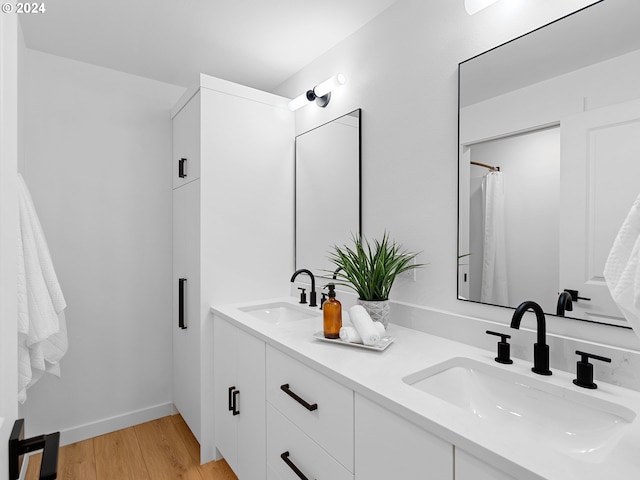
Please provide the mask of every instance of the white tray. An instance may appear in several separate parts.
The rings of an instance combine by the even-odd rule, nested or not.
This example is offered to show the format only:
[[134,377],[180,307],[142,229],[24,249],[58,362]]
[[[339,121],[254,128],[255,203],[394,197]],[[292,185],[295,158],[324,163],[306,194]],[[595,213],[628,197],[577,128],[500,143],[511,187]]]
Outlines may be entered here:
[[391,336],[385,336],[381,337],[380,342],[372,346],[357,343],[345,342],[340,339],[334,339],[324,338],[324,332],[320,331],[313,334],[313,337],[319,340],[342,345],[373,350],[379,351],[383,351],[396,339]]

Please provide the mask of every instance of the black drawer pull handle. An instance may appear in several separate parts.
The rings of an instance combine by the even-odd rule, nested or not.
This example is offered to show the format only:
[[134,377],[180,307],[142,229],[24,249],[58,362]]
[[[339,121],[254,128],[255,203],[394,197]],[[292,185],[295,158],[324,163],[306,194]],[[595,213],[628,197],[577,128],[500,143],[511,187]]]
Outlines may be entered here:
[[184,167],[187,160],[186,158],[181,158],[179,161],[179,170],[178,174],[179,178],[185,178],[187,175]]
[[282,460],[286,463],[297,476],[302,480],[309,480],[295,464],[289,459],[290,453],[287,451],[280,455]]
[[285,384],[280,387],[282,391],[283,391],[288,395],[310,411],[314,411],[318,409],[318,403],[310,404],[289,389],[289,384]]
[[240,413],[238,406],[238,397],[240,393],[240,391],[236,389],[232,394],[233,399],[232,400],[232,410],[233,416],[239,415]]
[[185,278],[179,278],[179,305],[178,318],[179,328],[183,329],[187,328],[184,321],[184,310],[185,304],[184,306],[185,283],[188,280]]

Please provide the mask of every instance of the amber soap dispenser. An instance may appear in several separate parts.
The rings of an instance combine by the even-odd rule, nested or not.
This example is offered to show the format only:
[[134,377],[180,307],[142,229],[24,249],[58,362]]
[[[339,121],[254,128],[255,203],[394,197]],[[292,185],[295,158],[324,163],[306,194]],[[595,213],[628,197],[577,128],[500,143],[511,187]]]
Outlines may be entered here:
[[324,336],[325,338],[334,339],[338,339],[342,325],[342,307],[340,302],[336,298],[335,285],[329,283],[328,287],[329,291],[327,301],[323,303]]

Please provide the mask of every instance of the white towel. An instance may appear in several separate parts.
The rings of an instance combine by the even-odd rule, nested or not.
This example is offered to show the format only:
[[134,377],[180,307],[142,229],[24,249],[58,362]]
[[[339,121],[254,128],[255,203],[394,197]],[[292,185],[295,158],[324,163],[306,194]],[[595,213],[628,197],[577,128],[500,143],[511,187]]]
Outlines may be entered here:
[[18,173],[19,228],[18,244],[18,399],[22,404],[26,399],[26,390],[38,380],[45,371],[60,376],[59,361],[66,352],[68,347],[64,310],[66,303],[56,275],[42,228],[37,216],[33,202],[22,176]]
[[[340,339],[345,342],[352,343],[363,344],[362,339],[355,328],[355,327],[348,325],[344,325],[340,330]],[[374,320],[373,324],[381,337],[385,334],[385,326],[380,322]]]
[[640,194],[636,199],[621,228],[615,240],[605,265],[604,273],[605,281],[614,300],[637,335],[640,336]]
[[381,336],[375,326],[373,321],[366,310],[360,305],[355,305],[349,309],[349,315],[352,323],[362,340],[362,344],[370,346],[379,343]]

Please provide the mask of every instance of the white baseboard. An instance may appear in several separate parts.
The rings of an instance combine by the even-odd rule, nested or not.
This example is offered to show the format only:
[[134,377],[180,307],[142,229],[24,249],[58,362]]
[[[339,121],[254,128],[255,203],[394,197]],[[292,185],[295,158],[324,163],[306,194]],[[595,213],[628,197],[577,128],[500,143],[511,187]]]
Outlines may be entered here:
[[172,403],[167,403],[158,405],[93,422],[61,431],[60,446],[67,445],[136,425],[173,414],[175,410]]

